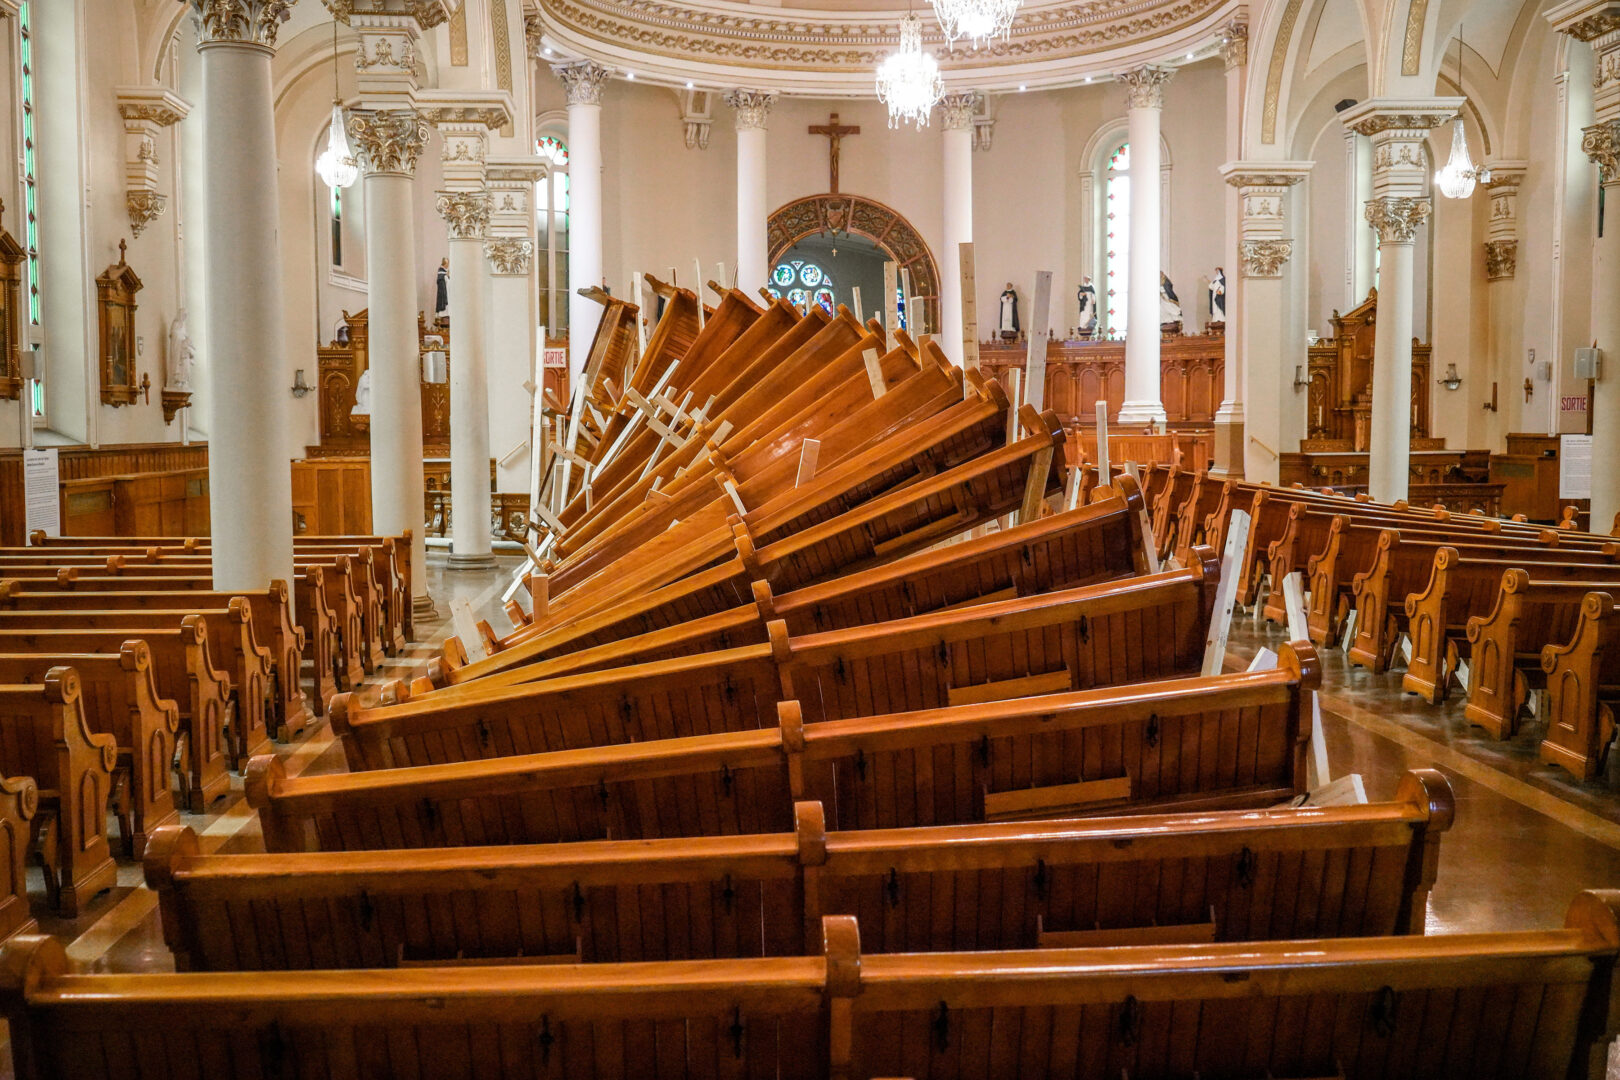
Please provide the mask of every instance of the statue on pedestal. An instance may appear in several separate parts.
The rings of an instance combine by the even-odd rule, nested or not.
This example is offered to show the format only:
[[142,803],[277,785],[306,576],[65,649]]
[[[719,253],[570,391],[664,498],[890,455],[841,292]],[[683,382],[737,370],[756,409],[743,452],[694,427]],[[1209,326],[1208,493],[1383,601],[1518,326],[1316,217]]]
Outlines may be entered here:
[[1217,267],[1209,285],[1210,317],[1211,324],[1218,324],[1223,328],[1226,320],[1225,304],[1226,284],[1223,268]]
[[1160,311],[1161,331],[1165,333],[1180,333],[1182,326],[1183,312],[1172,282],[1162,270],[1160,276]]
[[1018,310],[1018,297],[1010,281],[999,298],[998,335],[1004,340],[1016,340],[1020,329]]
[[1089,275],[1084,275],[1077,293],[1079,311],[1078,335],[1083,339],[1088,339],[1094,336],[1098,322],[1098,314],[1096,290]]
[[187,390],[196,350],[188,329],[188,310],[182,307],[177,312],[170,326],[165,369],[165,388],[173,390]]

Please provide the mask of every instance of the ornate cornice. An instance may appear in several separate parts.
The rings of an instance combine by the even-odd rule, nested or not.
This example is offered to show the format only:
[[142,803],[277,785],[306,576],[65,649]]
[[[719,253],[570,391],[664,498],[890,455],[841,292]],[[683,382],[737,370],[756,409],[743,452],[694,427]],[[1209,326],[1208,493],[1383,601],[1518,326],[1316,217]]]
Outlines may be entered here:
[[1281,278],[1283,264],[1291,257],[1294,241],[1287,239],[1270,240],[1240,240],[1240,257],[1244,276],[1252,278]]
[[973,128],[980,97],[976,90],[948,91],[941,98],[938,104],[942,117],[943,127],[947,130],[965,130]]
[[[870,94],[870,70],[898,45],[900,15],[847,14],[836,10],[766,8],[720,0],[540,0],[539,26],[530,40],[545,32],[554,40],[577,42],[581,52],[646,56],[649,69],[666,59],[669,69],[710,65],[733,72],[740,67],[761,69],[761,82],[775,89],[857,85]],[[1108,63],[1101,53],[1130,62],[1126,50],[1146,47],[1166,35],[1181,35],[1185,41],[1222,8],[1226,0],[1029,0],[1020,11],[1008,35],[974,49],[947,51],[936,25],[924,29],[925,45],[938,49],[945,73],[975,72],[980,83],[1000,79],[1017,85],[1031,78],[1024,64],[1085,58]],[[1085,69],[1075,66],[1071,80],[1062,75],[1044,80],[1053,86],[1079,82]]]
[[1547,10],[1545,17],[1557,32],[1567,34],[1583,42],[1589,42],[1620,29],[1620,0],[1571,0]]
[[491,198],[488,192],[480,191],[439,192],[436,201],[436,210],[446,221],[451,239],[482,239],[488,226],[491,210]]
[[778,95],[772,92],[738,88],[727,91],[724,96],[724,102],[734,110],[734,122],[736,130],[741,131],[767,128],[770,108]]
[[1415,138],[1425,137],[1427,132],[1451,120],[1463,102],[1461,98],[1436,98],[1413,100],[1390,100],[1376,99],[1364,102],[1343,112],[1339,118],[1344,125],[1361,134],[1369,137],[1388,132],[1406,133]]
[[117,87],[115,91],[118,101],[119,114],[125,121],[140,121],[160,127],[172,126],[189,115],[191,104],[172,92],[159,87]]
[[1517,240],[1487,240],[1484,245],[1486,271],[1488,280],[1500,280],[1514,278],[1516,268]]
[[451,6],[446,0],[322,0],[336,20],[348,25],[353,15],[403,15],[412,18],[424,29],[431,29],[445,22],[449,18]]
[[608,68],[592,60],[578,60],[552,65],[551,71],[564,84],[568,105],[600,105],[603,87],[611,73]]
[[126,208],[133,236],[138,238],[149,224],[163,214],[167,207],[167,196],[149,190],[133,189],[126,192]]
[[273,49],[280,25],[289,19],[294,0],[185,0],[192,15],[196,29],[199,48],[214,44],[251,44]]
[[485,242],[485,253],[490,261],[493,273],[497,275],[516,276],[529,274],[534,250],[533,242],[526,239],[490,239]]
[[1256,171],[1242,171],[1235,169],[1224,174],[1227,185],[1239,188],[1280,188],[1294,185],[1303,181],[1309,171],[1295,172],[1268,171],[1261,165]]
[[1418,228],[1428,220],[1432,209],[1431,199],[1426,198],[1394,197],[1369,200],[1365,207],[1365,218],[1378,235],[1380,244],[1389,243],[1412,243]]
[[1128,107],[1160,109],[1163,105],[1163,90],[1174,75],[1173,69],[1153,64],[1147,64],[1133,70],[1116,74],[1117,81],[1124,85]]
[[1225,69],[1229,71],[1248,63],[1249,24],[1245,18],[1236,17],[1223,24],[1219,32],[1219,43]]
[[363,168],[367,174],[412,174],[427,137],[427,123],[415,109],[395,109],[391,110],[356,110],[349,114],[348,129]]
[[1601,183],[1608,184],[1620,181],[1620,120],[1612,120],[1583,128],[1581,148],[1593,163],[1599,166]]

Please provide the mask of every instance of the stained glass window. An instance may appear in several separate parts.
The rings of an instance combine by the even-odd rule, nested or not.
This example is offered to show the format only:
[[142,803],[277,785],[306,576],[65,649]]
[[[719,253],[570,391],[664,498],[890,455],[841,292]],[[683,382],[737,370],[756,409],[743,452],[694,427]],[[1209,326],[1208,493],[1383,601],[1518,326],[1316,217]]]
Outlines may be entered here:
[[1114,336],[1124,335],[1127,323],[1127,298],[1129,263],[1129,234],[1130,200],[1129,178],[1130,158],[1129,142],[1121,144],[1109,158],[1105,184],[1105,285],[1103,303],[1104,328]]
[[836,303],[831,276],[816,263],[801,260],[779,263],[772,271],[769,291],[774,298],[786,297],[793,306],[802,308],[808,301],[822,306],[829,314],[834,312]]
[[566,144],[556,136],[544,136],[537,140],[537,152],[550,166],[550,175],[536,185],[537,227],[540,251],[536,262],[539,293],[539,320],[552,334],[568,327],[568,298],[567,294],[570,208],[569,153]]

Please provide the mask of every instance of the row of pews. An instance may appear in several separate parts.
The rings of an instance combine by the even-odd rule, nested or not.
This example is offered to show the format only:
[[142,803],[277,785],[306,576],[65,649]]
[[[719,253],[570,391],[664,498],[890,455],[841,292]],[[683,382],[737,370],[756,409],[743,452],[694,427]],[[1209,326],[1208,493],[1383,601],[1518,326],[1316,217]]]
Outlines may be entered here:
[[[1308,636],[1318,647],[1342,646],[1350,663],[1380,674],[1402,666],[1402,689],[1437,705],[1459,689],[1466,693],[1465,718],[1496,740],[1515,735],[1531,710],[1545,718],[1539,757],[1584,781],[1602,775],[1615,734],[1620,680],[1620,521],[1611,535],[1579,532],[1572,507],[1553,526],[1352,498],[1331,493],[1223,480],[1170,467],[1149,474],[1156,522],[1174,534],[1177,555],[1195,540],[1220,545],[1236,510],[1249,516],[1237,596],[1275,623],[1286,623],[1281,582],[1291,573],[1301,573],[1309,595]],[[1543,695],[1540,710],[1532,710],[1534,690]]]
[[1311,640],[1283,644],[1273,663],[1226,671],[1220,633],[1223,523],[1183,533],[1163,490],[1192,491],[1177,476],[1093,477],[1064,469],[1062,428],[979,375],[952,368],[934,345],[837,315],[722,292],[715,306],[667,286],[665,315],[642,357],[624,354],[632,306],[610,299],[568,423],[554,430],[528,565],[506,608],[508,625],[449,640],[410,678],[334,696],[328,711],[349,771],[293,776],[273,754],[250,757],[245,784],[267,851],[210,855],[189,827],[154,828],[142,855],[176,973],[74,973],[57,941],[19,934],[0,947],[0,992],[18,1077],[480,1077],[1377,1077],[1603,1075],[1615,1020],[1620,893],[1580,893],[1562,930],[1426,937],[1426,911],[1456,800],[1438,771],[1412,770],[1389,802],[1314,806],[1305,776],[1321,669]]
[[304,732],[324,716],[339,687],[352,690],[383,656],[397,654],[409,634],[409,537],[299,537],[295,549],[296,590],[276,579],[260,589],[215,590],[208,540],[164,538],[50,539],[36,533],[27,548],[0,548],[0,772],[16,805],[5,816],[6,907],[16,918],[0,918],[0,933],[29,925],[25,868],[30,855],[42,865],[50,908],[69,919],[117,877],[110,823],[125,854],[138,859],[155,831],[178,823],[181,810],[199,813],[229,790],[231,771],[243,772],[252,757]]

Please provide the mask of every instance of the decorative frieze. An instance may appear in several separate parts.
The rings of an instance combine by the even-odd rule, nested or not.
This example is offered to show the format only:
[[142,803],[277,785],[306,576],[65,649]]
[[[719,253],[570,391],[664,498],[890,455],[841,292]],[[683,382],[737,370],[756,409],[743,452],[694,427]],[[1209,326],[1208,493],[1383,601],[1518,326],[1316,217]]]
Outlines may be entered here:
[[280,25],[289,19],[294,0],[185,0],[193,17],[199,48],[214,44],[251,44],[273,49]]
[[491,264],[492,273],[499,275],[527,275],[530,271],[534,250],[534,242],[526,239],[503,239],[488,239],[485,244],[485,253]]
[[484,239],[491,212],[491,197],[487,191],[446,191],[438,193],[435,210],[445,219],[451,239]]
[[1147,64],[1133,70],[1117,74],[1116,78],[1125,88],[1127,104],[1129,108],[1143,108],[1162,109],[1164,88],[1174,76],[1174,70],[1160,65]]
[[383,174],[413,174],[417,159],[426,143],[427,123],[415,109],[351,110],[348,119],[348,130],[363,168],[368,175]]
[[1516,268],[1517,240],[1489,240],[1484,243],[1485,262],[1487,278],[1492,281],[1514,278]]
[[349,24],[354,16],[382,14],[408,17],[425,29],[431,29],[447,21],[451,13],[452,4],[447,0],[323,0],[327,8],[338,22]]
[[1244,277],[1278,278],[1282,276],[1282,266],[1292,255],[1293,241],[1288,239],[1273,240],[1240,240],[1239,251]]
[[739,131],[750,130],[762,130],[767,128],[770,109],[777,95],[773,92],[739,88],[727,91],[724,97],[725,103],[733,109],[735,129]]
[[1365,218],[1378,236],[1380,244],[1408,244],[1413,242],[1417,229],[1427,221],[1432,211],[1431,199],[1419,197],[1382,197],[1368,201],[1365,207]]
[[387,71],[405,73],[414,77],[417,71],[417,60],[414,43],[406,36],[397,53],[392,39],[387,37],[377,37],[369,44],[362,38],[361,46],[355,53],[354,66],[358,72],[374,72]]
[[608,68],[593,60],[577,60],[552,65],[551,71],[564,85],[568,105],[600,105],[604,86],[611,74]]

